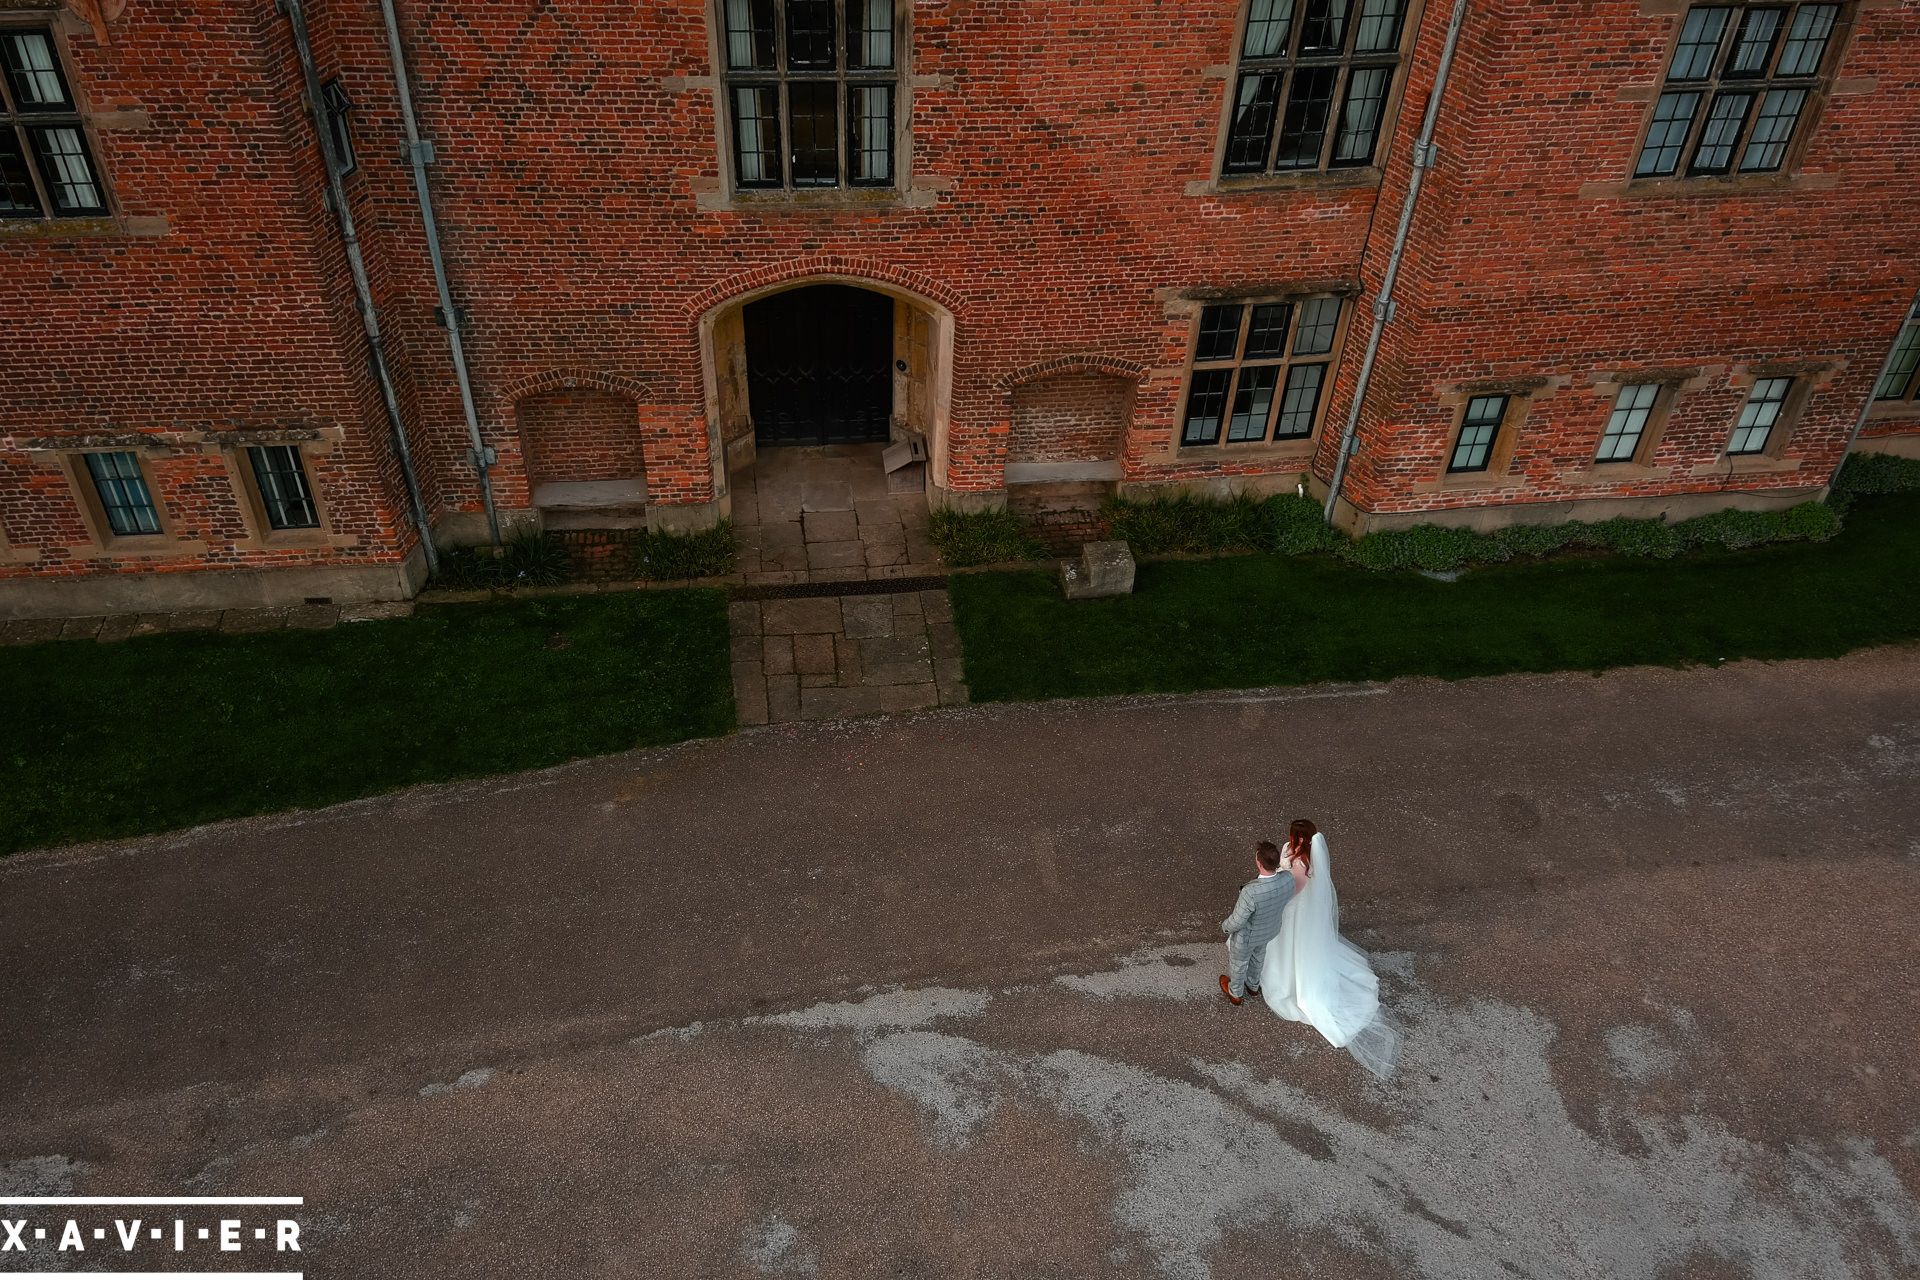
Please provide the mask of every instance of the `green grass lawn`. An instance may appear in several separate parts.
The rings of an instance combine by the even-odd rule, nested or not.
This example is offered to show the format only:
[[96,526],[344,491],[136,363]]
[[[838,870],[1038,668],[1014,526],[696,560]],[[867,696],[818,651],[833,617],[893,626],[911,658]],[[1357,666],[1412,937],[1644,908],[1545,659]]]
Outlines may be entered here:
[[1290,558],[1266,555],[1141,565],[1132,597],[1068,603],[1045,572],[959,575],[951,585],[972,698],[1003,700],[1259,686],[1426,675],[1454,678],[1511,672],[1834,656],[1862,646],[1920,638],[1920,493],[1860,500],[1836,539],[1654,561],[1607,556],[1514,563],[1473,570],[1455,583],[1357,568],[1325,556]]
[[108,645],[67,641],[0,651],[0,851],[156,831],[222,818],[329,803],[415,784],[537,767],[583,756],[728,732],[734,725],[725,594],[710,589],[576,597],[483,605],[426,606],[414,618],[246,636],[173,634]]

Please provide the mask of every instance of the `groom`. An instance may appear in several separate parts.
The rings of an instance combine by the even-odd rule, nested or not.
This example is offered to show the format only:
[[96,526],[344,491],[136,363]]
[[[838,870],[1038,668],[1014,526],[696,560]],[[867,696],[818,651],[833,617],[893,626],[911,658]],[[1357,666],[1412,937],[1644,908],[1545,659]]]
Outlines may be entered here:
[[1234,912],[1220,926],[1227,937],[1229,973],[1218,978],[1223,994],[1231,1004],[1238,1007],[1249,990],[1258,995],[1258,980],[1266,945],[1280,930],[1283,910],[1294,891],[1293,875],[1282,872],[1282,853],[1271,841],[1261,840],[1256,847],[1257,878],[1241,888]]

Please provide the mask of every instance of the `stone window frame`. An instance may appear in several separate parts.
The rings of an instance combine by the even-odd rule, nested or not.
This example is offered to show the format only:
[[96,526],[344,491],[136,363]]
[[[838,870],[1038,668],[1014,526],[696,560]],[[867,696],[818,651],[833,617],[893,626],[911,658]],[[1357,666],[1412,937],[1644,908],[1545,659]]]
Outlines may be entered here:
[[[1920,301],[1916,301],[1906,316],[1889,350],[1890,363],[1883,362],[1884,373],[1877,368],[1868,406],[1868,420],[1907,419],[1920,418]],[[1901,354],[1910,351],[1915,359],[1912,367],[1906,370],[1904,381],[1896,381],[1896,393],[1890,396],[1881,396],[1881,386],[1900,373]]]
[[128,237],[162,237],[171,232],[166,216],[130,214],[110,172],[108,149],[101,140],[107,132],[149,132],[154,126],[146,111],[130,107],[103,107],[92,104],[71,52],[75,37],[104,41],[104,27],[93,25],[72,6],[29,0],[27,7],[11,8],[0,0],[0,29],[25,27],[51,30],[60,64],[79,116],[89,153],[107,206],[104,214],[81,216],[0,216],[0,241],[23,239],[46,241]]
[[[1378,187],[1382,182],[1400,110],[1406,95],[1416,38],[1427,0],[1405,0],[1393,71],[1378,120],[1373,156],[1369,164],[1346,167],[1236,173],[1227,173],[1225,165],[1232,134],[1234,107],[1243,70],[1248,25],[1254,0],[1240,0],[1231,37],[1231,59],[1225,66],[1207,69],[1205,75],[1222,83],[1215,144],[1208,179],[1188,184],[1185,194],[1193,196],[1247,192]],[[1336,85],[1336,102],[1323,147],[1330,150],[1338,123],[1337,118],[1353,56],[1350,52],[1339,60],[1342,75]],[[1357,14],[1349,13],[1349,43],[1357,30]],[[1295,33],[1306,0],[1295,0]],[[1275,121],[1273,145],[1277,145],[1279,119]],[[1290,71],[1295,62],[1290,58],[1284,64]]]
[[[142,440],[115,438],[78,441],[51,451],[65,477],[89,540],[87,544],[66,548],[78,558],[106,558],[121,559],[184,556],[203,553],[208,549],[205,541],[182,537],[152,463],[154,455],[171,451],[171,446]],[[135,458],[160,524],[160,532],[153,534],[120,535],[113,532],[84,455],[89,453],[130,452]]]
[[[1253,460],[1306,463],[1321,444],[1359,292],[1357,285],[1349,281],[1316,281],[1293,286],[1259,286],[1246,290],[1200,290],[1181,296],[1175,316],[1186,326],[1184,357],[1164,461]],[[1242,362],[1241,357],[1252,306],[1285,302],[1297,309],[1289,321],[1289,349],[1292,341],[1292,326],[1300,301],[1329,296],[1340,304],[1332,348],[1322,357],[1309,357],[1306,363],[1324,359],[1328,373],[1322,386],[1312,431],[1307,436],[1230,443],[1225,437]],[[1240,305],[1249,308],[1249,317],[1243,317],[1221,430],[1221,438],[1213,444],[1184,444],[1186,411],[1196,365],[1201,316],[1209,306]],[[1288,352],[1283,367],[1291,368],[1296,359]],[[1276,403],[1269,412],[1277,417],[1281,406]],[[1284,374],[1278,387],[1284,395]]]
[[[1779,0],[1778,4],[1731,0],[1722,3],[1701,3],[1696,0],[1643,0],[1642,12],[1671,18],[1671,30],[1663,42],[1657,81],[1650,86],[1622,91],[1621,100],[1645,102],[1621,183],[1590,184],[1581,191],[1585,196],[1721,194],[1832,184],[1827,175],[1804,175],[1800,168],[1824,118],[1826,105],[1833,97],[1870,90],[1874,85],[1840,81],[1839,74],[1863,9],[1878,7],[1876,0]],[[1673,174],[1638,176],[1637,169],[1664,94],[1688,15],[1698,8],[1727,8],[1734,11],[1720,39],[1723,47],[1735,39],[1744,14],[1751,9],[1783,9],[1787,11],[1769,60],[1769,71],[1776,65],[1786,44],[1794,14],[1807,4],[1837,1],[1840,11],[1828,37],[1820,68],[1812,76],[1792,78],[1788,87],[1806,87],[1807,97],[1781,163],[1775,170],[1741,172],[1737,161],[1751,132],[1763,91],[1775,83],[1771,74],[1751,80],[1756,98],[1736,137],[1726,173],[1692,173],[1691,165],[1713,103],[1723,85],[1717,70],[1725,55],[1716,56],[1716,72],[1705,80],[1683,82],[1683,86],[1698,85],[1702,98],[1688,130],[1678,170]]]
[[[1588,390],[1604,404],[1599,430],[1593,437],[1582,466],[1569,467],[1562,476],[1568,483],[1605,485],[1665,478],[1671,474],[1671,467],[1655,466],[1653,460],[1665,439],[1668,426],[1681,399],[1706,385],[1706,371],[1699,367],[1607,370],[1593,375]],[[1660,389],[1633,455],[1629,459],[1601,460],[1597,455],[1619,394],[1625,387],[1635,385],[1658,385]]]
[[[1435,401],[1448,412],[1450,423],[1441,451],[1426,464],[1427,478],[1413,486],[1413,492],[1453,491],[1497,488],[1515,483],[1512,460],[1529,418],[1539,404],[1552,398],[1570,380],[1565,375],[1556,378],[1536,377],[1476,380],[1440,387]],[[1508,400],[1483,470],[1450,471],[1470,404],[1479,397],[1502,395]]]
[[[1842,366],[1840,361],[1827,360],[1767,361],[1734,365],[1727,376],[1727,388],[1741,394],[1718,437],[1713,459],[1692,469],[1696,477],[1798,471],[1802,460],[1788,456],[1813,397],[1828,384]],[[1764,449],[1755,453],[1735,454],[1728,452],[1741,413],[1757,380],[1782,377],[1793,381]]]
[[[38,213],[12,212],[0,215],[0,223],[31,227],[68,225],[115,218],[119,210],[103,159],[103,152],[86,95],[74,72],[75,63],[57,10],[30,10],[0,13],[0,33],[38,32],[47,35],[61,83],[69,99],[69,109],[40,113],[18,109],[10,76],[0,67],[0,132],[12,134],[23,149],[23,160],[40,207]],[[57,213],[41,163],[36,159],[27,130],[36,124],[74,127],[80,136],[85,159],[100,201],[96,207],[68,213]]]
[[[785,107],[787,87],[797,74],[780,65],[785,44],[786,0],[774,0],[776,19],[775,67],[764,71],[734,71],[730,64],[725,0],[709,0],[706,5],[716,138],[725,204],[739,207],[767,205],[865,205],[902,203],[912,187],[912,104],[915,81],[912,71],[913,0],[892,0],[894,63],[889,76],[873,75],[874,84],[884,79],[893,91],[892,176],[886,184],[854,184],[846,180],[845,151],[850,125],[844,109],[838,114],[838,144],[841,148],[840,176],[832,186],[794,187],[787,173],[791,158],[785,130],[790,116]],[[753,186],[739,182],[733,88],[744,83],[777,83],[780,87],[780,149],[783,178],[779,185]],[[797,79],[836,84],[843,105],[849,80],[867,79],[845,65],[846,7],[861,0],[832,0],[836,22],[837,66],[831,75],[798,73]]]
[[[247,550],[330,547],[340,544],[329,509],[325,488],[320,482],[315,459],[323,459],[337,441],[324,432],[249,432],[231,438],[208,442],[219,449],[235,493],[247,535],[234,541],[235,548]],[[248,450],[265,446],[290,446],[297,449],[317,519],[316,527],[278,530],[271,525]]]

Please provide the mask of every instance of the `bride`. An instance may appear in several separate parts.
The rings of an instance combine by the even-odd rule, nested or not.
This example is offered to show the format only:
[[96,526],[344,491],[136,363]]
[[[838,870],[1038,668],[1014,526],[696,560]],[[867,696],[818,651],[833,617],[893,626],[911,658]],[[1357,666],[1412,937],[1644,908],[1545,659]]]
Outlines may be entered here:
[[1382,1079],[1391,1073],[1398,1048],[1398,1035],[1381,1010],[1376,977],[1365,953],[1338,934],[1338,898],[1334,888],[1327,842],[1311,821],[1300,819],[1292,822],[1285,852],[1286,863],[1295,880],[1295,893],[1284,908],[1280,932],[1266,945],[1260,988],[1264,1000],[1280,1017],[1313,1025],[1334,1047],[1344,1047],[1367,1069]]

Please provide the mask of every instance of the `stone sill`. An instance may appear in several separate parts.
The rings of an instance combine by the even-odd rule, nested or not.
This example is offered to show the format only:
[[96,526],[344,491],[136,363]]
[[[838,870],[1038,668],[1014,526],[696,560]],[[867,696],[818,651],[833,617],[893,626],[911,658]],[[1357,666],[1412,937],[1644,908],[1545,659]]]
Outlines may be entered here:
[[1383,180],[1383,170],[1376,165],[1356,168],[1274,174],[1222,175],[1213,178],[1188,183],[1183,191],[1186,197],[1224,197],[1246,195],[1334,192],[1377,189]]
[[119,238],[149,238],[169,235],[170,227],[166,217],[122,217],[106,216],[86,218],[18,218],[0,219],[0,240],[50,242]]

